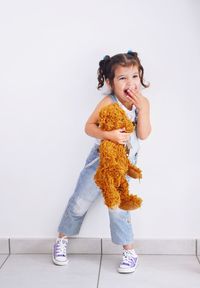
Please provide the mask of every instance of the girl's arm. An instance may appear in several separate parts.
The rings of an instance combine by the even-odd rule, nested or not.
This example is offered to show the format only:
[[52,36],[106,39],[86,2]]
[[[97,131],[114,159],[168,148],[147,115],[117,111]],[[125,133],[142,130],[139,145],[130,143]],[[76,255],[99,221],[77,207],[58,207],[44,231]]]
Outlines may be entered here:
[[137,125],[136,132],[137,137],[142,140],[146,139],[149,135],[151,131],[150,116],[150,105],[148,99],[139,92],[141,91],[134,91],[130,89],[128,89],[127,92],[127,101],[131,104],[136,106],[138,113]]
[[105,96],[96,107],[95,109],[88,119],[85,125],[85,133],[90,136],[93,137],[100,139],[106,139],[107,134],[106,131],[101,130],[98,126],[98,118],[99,112],[103,107],[112,103],[112,101],[109,96]]
[[138,109],[137,130],[136,128],[136,131],[137,137],[142,140],[146,139],[149,135],[151,132],[150,115],[150,107],[149,102],[147,98],[143,96],[143,100],[142,103],[141,108]]

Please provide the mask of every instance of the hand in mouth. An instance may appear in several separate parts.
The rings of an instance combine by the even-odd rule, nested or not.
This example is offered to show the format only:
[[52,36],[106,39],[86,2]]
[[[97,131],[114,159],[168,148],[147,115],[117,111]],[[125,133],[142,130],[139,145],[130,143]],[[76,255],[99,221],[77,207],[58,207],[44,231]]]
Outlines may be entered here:
[[132,93],[137,92],[137,88],[135,85],[135,88],[129,88],[129,87],[124,89],[124,93],[128,96],[132,98],[131,91]]
[[124,91],[127,96],[131,97],[130,90],[129,88],[126,88]]

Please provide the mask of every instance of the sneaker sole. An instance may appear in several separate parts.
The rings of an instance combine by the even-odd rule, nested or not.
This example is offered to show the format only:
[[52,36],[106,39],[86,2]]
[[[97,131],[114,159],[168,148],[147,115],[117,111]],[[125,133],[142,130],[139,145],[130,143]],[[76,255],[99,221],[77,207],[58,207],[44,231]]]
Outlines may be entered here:
[[131,268],[126,268],[128,269],[124,268],[120,268],[120,267],[117,269],[120,274],[126,274],[135,272],[136,268],[138,264],[138,258],[135,265],[135,267]]
[[57,261],[53,256],[52,260],[54,264],[59,266],[63,266],[68,264],[69,260],[65,261]]
[[62,266],[67,265],[69,261],[69,259],[68,259],[65,261],[57,261],[54,257],[54,253],[52,248],[52,260],[55,265]]

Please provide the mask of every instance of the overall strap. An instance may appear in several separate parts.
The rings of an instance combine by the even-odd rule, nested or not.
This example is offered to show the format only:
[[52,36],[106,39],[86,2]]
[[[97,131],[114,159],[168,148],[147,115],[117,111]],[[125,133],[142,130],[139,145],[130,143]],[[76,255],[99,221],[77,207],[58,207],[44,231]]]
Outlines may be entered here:
[[110,96],[114,103],[115,101],[117,104],[117,100],[115,95],[113,94],[108,95]]

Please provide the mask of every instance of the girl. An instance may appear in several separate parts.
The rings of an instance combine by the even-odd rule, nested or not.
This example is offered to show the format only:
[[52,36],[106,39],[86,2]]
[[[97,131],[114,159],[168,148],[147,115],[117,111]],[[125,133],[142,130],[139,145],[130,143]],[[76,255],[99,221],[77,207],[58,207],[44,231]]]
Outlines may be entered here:
[[[99,62],[98,75],[98,89],[100,89],[106,81],[111,93],[103,98],[99,103],[87,121],[85,127],[85,131],[88,135],[96,138],[96,142],[91,150],[84,167],[80,174],[75,190],[69,201],[58,228],[59,233],[53,248],[53,262],[58,265],[64,265],[68,263],[66,249],[68,241],[67,236],[75,235],[79,233],[83,220],[89,208],[101,192],[96,185],[93,178],[99,163],[98,147],[101,140],[106,139],[117,142],[124,145],[128,145],[129,149],[129,158],[133,164],[136,164],[139,147],[139,139],[146,139],[151,132],[149,100],[140,93],[142,87],[148,87],[143,78],[144,70],[136,52],[129,51],[126,53],[118,54],[111,57],[107,55]],[[108,209],[110,221],[111,238],[113,243],[123,246],[123,255],[122,260],[118,268],[118,273],[129,273],[135,271],[138,258],[133,248],[133,235],[131,221],[130,212],[118,208],[116,209]],[[137,124],[133,133],[125,133],[124,129],[120,129],[111,131],[102,131],[98,125],[98,115],[101,108],[116,101],[126,112],[128,117]]]

